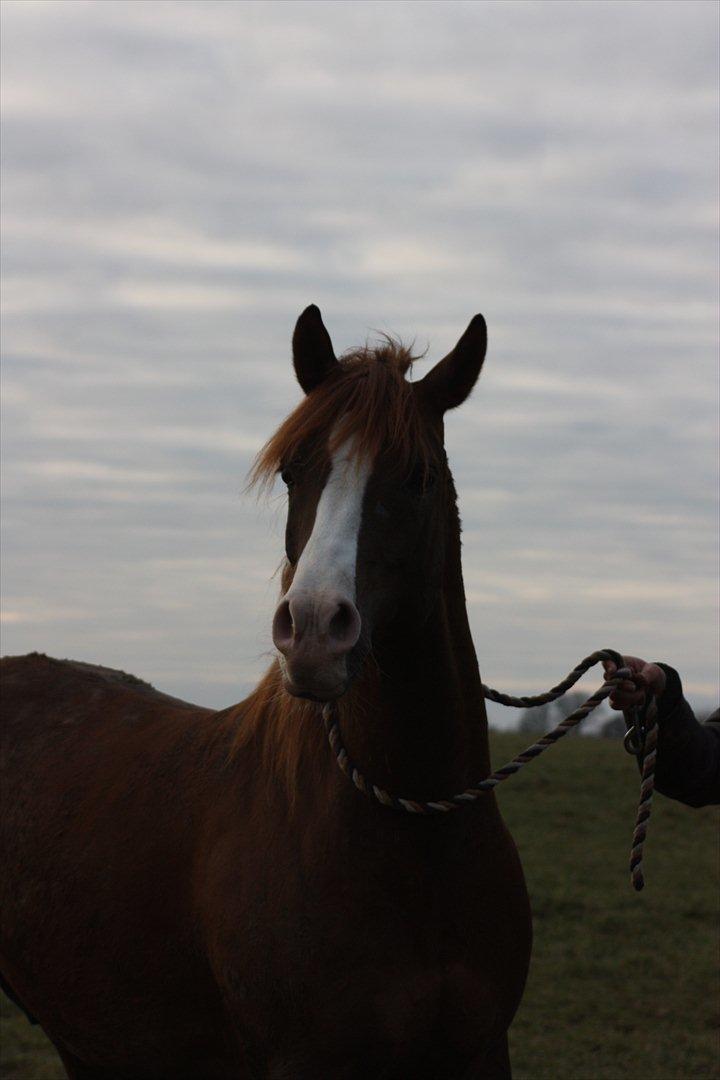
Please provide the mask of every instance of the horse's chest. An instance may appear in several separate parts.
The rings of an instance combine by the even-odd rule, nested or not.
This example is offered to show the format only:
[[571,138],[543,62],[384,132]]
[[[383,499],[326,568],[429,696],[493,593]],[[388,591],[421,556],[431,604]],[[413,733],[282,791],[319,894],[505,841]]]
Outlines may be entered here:
[[[510,1021],[525,977],[529,939],[526,895],[514,861],[509,864],[501,842],[481,861],[472,849],[433,859],[409,857],[401,845],[377,844],[368,855],[358,844],[336,847],[333,858],[307,860],[300,857],[300,844],[280,843],[276,859],[253,860],[254,873],[243,873],[223,894],[235,897],[232,911],[224,910],[223,931],[215,938],[213,965],[229,1010],[252,1059],[267,1060],[268,1048],[278,1064],[271,1076],[300,1078],[309,1075],[443,1076],[442,1068],[425,1068],[441,1047],[445,1061],[467,1062]],[[365,1071],[345,1072],[339,1062],[361,1062]],[[481,871],[487,862],[495,865],[496,875]],[[398,1063],[395,1071],[383,1072],[387,1061]]]
[[287,1002],[274,1040],[261,1035],[257,1044],[272,1047],[267,1059],[270,1077],[301,1079],[321,1075],[343,1077],[433,1078],[462,1075],[494,1037],[498,1028],[498,1012],[491,986],[481,987],[470,971],[459,964],[433,969],[410,967],[403,969],[381,967],[348,971],[345,980],[322,983],[322,972],[317,973],[318,983]]
[[277,1076],[303,1077],[302,1061],[308,1060],[308,1074],[340,1075],[339,1062],[356,1062],[382,1076],[385,1062],[396,1062],[400,1075],[439,1076],[444,1073],[425,1068],[442,1050],[443,1060],[471,1061],[503,1023],[517,994],[517,972],[504,965],[495,940],[505,935],[503,926],[483,924],[483,903],[477,899],[472,923],[465,902],[430,903],[427,899],[409,909],[406,898],[385,891],[376,896],[372,881],[319,897],[310,891],[304,902],[278,903],[272,912],[256,912],[231,974],[233,1009],[250,1044],[273,1049],[279,1063]]

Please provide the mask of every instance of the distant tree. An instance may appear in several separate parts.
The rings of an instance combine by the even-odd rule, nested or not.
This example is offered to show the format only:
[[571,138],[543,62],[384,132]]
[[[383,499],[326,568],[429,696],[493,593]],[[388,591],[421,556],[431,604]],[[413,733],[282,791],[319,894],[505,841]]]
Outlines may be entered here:
[[602,738],[623,738],[626,731],[626,725],[622,715],[616,715],[608,718],[601,727],[599,733]]
[[535,734],[542,734],[549,730],[555,725],[552,716],[552,702],[539,706],[528,708],[522,713],[518,726],[518,730],[523,732]]
[[[522,713],[518,726],[519,731],[535,734],[543,734],[553,729],[564,717],[568,716],[587,700],[587,695],[580,690],[572,690],[563,697],[554,702],[539,706],[528,708]],[[581,734],[584,725],[590,721],[584,721],[570,729],[566,737],[575,737]]]

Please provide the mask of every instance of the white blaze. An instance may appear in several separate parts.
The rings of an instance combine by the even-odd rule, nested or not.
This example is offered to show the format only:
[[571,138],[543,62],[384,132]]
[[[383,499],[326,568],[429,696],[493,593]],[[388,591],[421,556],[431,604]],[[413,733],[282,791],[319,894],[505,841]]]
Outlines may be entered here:
[[332,455],[330,472],[318,504],[312,533],[299,560],[291,587],[287,594],[288,599],[299,592],[317,594],[339,594],[355,602],[357,552],[364,494],[371,471],[370,463],[352,456],[352,442],[348,440]]

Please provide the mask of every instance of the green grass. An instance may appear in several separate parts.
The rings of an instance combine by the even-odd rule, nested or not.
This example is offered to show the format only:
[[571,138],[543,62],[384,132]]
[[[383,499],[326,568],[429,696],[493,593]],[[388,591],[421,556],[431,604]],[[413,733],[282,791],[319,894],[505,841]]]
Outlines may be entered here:
[[[499,788],[500,806],[520,849],[533,907],[535,940],[528,986],[510,1035],[514,1080],[635,1080],[681,1080],[719,1077],[717,1025],[718,810],[694,810],[656,795],[645,848],[645,890],[638,894],[630,886],[627,864],[639,782],[635,764],[616,740],[576,739],[565,741]],[[497,736],[493,740],[493,765],[509,759],[528,742],[527,736]]]
[[[718,880],[717,809],[693,810],[656,796],[645,853],[646,890],[638,895],[630,888],[627,861],[639,780],[633,763],[616,740],[568,739],[498,789],[503,812],[520,848],[534,911],[535,943],[528,987],[510,1036],[515,1080],[714,1080],[720,1076],[717,1031]],[[54,1052],[39,1028],[32,1028],[9,1002],[2,1000],[2,1080],[59,1080],[65,1075]],[[528,736],[493,735],[493,764],[508,760],[529,741]]]
[[0,1077],[4,1080],[66,1080],[66,1074],[54,1049],[39,1027],[31,1026],[20,1011],[0,991]]

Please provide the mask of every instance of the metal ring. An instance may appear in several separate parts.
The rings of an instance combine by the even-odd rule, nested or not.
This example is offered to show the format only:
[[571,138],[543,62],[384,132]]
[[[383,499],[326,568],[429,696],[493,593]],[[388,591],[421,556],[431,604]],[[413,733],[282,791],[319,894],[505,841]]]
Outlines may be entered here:
[[642,744],[637,736],[638,734],[634,726],[627,730],[623,739],[623,744],[627,753],[637,757],[642,751]]

